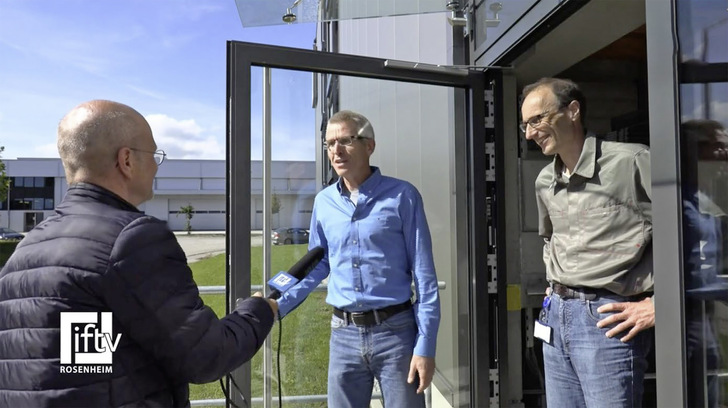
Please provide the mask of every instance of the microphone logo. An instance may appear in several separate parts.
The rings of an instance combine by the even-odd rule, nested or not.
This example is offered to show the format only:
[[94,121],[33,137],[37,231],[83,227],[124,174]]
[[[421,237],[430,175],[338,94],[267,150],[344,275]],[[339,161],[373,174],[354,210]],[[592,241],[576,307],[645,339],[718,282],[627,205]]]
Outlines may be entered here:
[[293,287],[311,271],[321,260],[325,254],[325,250],[320,246],[312,249],[294,265],[289,269],[288,273],[282,271],[267,282],[272,291],[268,297],[272,299],[278,299],[284,293]]
[[275,277],[274,278],[272,284],[273,284],[277,286],[284,287],[288,285],[294,278],[290,276],[288,276],[284,274],[280,274]]
[[284,293],[296,284],[297,284],[299,280],[292,276],[284,272],[280,272],[275,276],[269,280],[268,284],[271,289]]

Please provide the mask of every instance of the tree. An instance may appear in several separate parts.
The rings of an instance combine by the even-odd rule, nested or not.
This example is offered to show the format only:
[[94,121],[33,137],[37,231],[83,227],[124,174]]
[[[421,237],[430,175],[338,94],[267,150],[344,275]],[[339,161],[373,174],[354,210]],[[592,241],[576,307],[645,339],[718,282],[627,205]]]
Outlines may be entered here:
[[[278,196],[274,193],[271,197],[271,214],[278,214],[283,207],[280,200]],[[278,225],[280,223],[278,222],[274,224]],[[280,217],[275,217],[278,218]]]
[[5,165],[1,159],[2,153],[4,150],[4,146],[0,146],[0,202],[4,202],[6,201],[9,188],[10,179],[6,176]]
[[188,236],[191,232],[191,219],[193,218],[195,209],[194,208],[190,203],[187,204],[189,205],[180,207],[180,212],[178,213],[184,214],[186,218],[186,228],[185,226]]
[[276,214],[280,212],[280,211],[283,207],[278,196],[274,193],[271,198],[271,212],[272,214]]

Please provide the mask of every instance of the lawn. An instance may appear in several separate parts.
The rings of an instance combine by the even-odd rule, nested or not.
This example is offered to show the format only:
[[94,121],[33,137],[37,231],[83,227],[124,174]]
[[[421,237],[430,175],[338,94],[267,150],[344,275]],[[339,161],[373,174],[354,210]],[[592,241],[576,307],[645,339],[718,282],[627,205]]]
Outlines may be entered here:
[[[325,293],[311,293],[308,299],[293,312],[283,319],[283,339],[281,349],[282,394],[286,396],[307,395],[325,395],[327,378],[329,325],[332,310],[325,303]],[[222,254],[190,264],[196,283],[200,286],[225,285],[225,255]],[[271,255],[272,275],[281,270],[286,270],[307,252],[307,245],[273,246]],[[224,398],[218,382],[190,386],[190,400]],[[251,367],[252,381],[251,388],[253,397],[262,397],[263,389],[262,350],[253,358]],[[252,247],[251,252],[251,283],[262,284],[262,247]],[[275,324],[271,336],[273,347],[272,393],[275,399],[278,393],[277,370],[276,372],[279,322]],[[211,307],[218,316],[225,316],[225,295],[202,295],[205,304]],[[296,406],[305,407],[325,406],[325,403],[309,404],[297,403],[284,405],[290,407]]]

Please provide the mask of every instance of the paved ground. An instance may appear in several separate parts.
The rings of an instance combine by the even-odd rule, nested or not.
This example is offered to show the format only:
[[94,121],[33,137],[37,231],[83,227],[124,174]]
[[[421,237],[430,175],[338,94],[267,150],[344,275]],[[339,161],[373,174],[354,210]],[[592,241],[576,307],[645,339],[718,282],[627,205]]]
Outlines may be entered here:
[[[204,258],[216,255],[225,252],[225,233],[220,231],[206,232],[197,232],[193,231],[189,236],[184,232],[175,232],[177,239],[185,253],[189,262],[194,262]],[[251,234],[251,246],[262,246],[262,235],[261,231],[253,231]]]

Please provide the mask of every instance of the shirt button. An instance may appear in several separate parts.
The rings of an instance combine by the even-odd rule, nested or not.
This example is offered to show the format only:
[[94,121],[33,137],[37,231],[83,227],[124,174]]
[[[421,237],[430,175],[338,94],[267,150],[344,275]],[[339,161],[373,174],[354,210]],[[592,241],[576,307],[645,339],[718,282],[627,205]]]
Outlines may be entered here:
[[354,240],[351,242],[355,245],[358,243],[356,242],[358,241]]
[[359,264],[355,263],[354,262],[353,267],[357,268],[355,267],[358,267],[358,265]]

